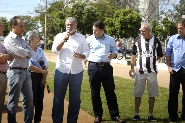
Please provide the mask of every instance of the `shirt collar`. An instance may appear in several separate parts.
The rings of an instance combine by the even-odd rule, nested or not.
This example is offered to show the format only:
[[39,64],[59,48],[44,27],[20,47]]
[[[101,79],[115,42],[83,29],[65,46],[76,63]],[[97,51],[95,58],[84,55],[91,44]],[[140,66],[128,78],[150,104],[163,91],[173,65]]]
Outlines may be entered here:
[[15,34],[15,33],[11,31],[10,34],[13,38],[22,38],[22,36],[20,36],[20,37]]
[[97,39],[104,39],[105,38],[105,34],[103,34],[102,38],[100,38],[93,36]]
[[178,39],[183,39],[178,33],[177,38]]

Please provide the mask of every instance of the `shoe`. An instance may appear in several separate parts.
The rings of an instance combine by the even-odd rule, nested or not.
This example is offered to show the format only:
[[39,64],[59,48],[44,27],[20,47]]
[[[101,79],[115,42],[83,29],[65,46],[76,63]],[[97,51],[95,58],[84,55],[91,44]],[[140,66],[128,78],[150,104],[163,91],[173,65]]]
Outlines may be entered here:
[[102,122],[102,118],[101,117],[97,117],[94,119],[94,123],[101,123]]
[[151,115],[152,116],[148,116],[148,120],[151,122],[156,122],[157,121],[156,118],[155,118]]
[[177,118],[169,118],[169,122],[176,122],[177,120]]
[[117,116],[115,116],[115,117],[111,119],[114,121],[116,121],[120,123],[126,123],[126,121]]
[[132,119],[132,121],[135,121],[140,120],[140,116],[139,115],[135,115]]

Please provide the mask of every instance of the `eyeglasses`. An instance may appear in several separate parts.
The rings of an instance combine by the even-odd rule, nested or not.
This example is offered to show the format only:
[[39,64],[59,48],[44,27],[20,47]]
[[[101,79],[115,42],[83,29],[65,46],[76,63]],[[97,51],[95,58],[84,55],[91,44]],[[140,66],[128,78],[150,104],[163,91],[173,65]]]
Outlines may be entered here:
[[145,30],[140,30],[139,29],[140,33],[143,33],[147,31]]

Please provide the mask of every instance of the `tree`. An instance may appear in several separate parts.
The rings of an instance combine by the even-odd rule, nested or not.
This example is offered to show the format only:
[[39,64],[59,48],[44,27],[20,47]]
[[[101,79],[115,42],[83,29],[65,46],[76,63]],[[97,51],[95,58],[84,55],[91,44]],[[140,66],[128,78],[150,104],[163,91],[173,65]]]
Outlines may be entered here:
[[87,4],[86,3],[76,2],[78,3],[74,3],[71,8],[69,12],[69,15],[76,18],[78,21],[78,31],[85,35],[87,34],[91,34],[92,32],[92,26],[93,22],[94,22],[100,19],[101,17],[100,11],[99,13],[98,10],[95,8],[91,6],[87,6]]
[[10,27],[9,20],[8,22],[7,18],[3,17],[0,17],[0,21],[1,21],[4,27],[3,36],[7,36],[9,33],[11,29]]
[[152,22],[152,31],[154,35],[155,36],[159,38],[160,40],[160,41],[164,42],[168,37],[169,36],[171,36],[177,33],[177,28],[176,23],[171,21],[166,17],[167,18],[165,18],[162,20],[160,25],[158,25],[158,24],[154,19]]
[[38,21],[35,17],[27,16],[19,15],[19,16],[24,22],[24,31],[23,35],[24,35],[29,31],[35,30],[39,31],[39,28]]
[[182,15],[185,15],[185,0],[179,0],[179,1],[178,5],[176,1],[172,3],[171,7],[172,5],[172,7],[166,10],[165,13],[161,13],[166,17],[167,17],[172,21],[176,22],[177,23],[182,17]]
[[[113,19],[109,18],[106,21],[107,28],[108,34],[113,35],[111,36],[115,36],[115,38],[129,38],[133,37],[132,38],[137,36],[138,35],[138,31],[140,27],[141,23],[141,19],[142,20],[138,12],[134,11],[131,9],[123,9],[115,11],[115,13],[113,17]],[[112,23],[111,21],[112,19]]]

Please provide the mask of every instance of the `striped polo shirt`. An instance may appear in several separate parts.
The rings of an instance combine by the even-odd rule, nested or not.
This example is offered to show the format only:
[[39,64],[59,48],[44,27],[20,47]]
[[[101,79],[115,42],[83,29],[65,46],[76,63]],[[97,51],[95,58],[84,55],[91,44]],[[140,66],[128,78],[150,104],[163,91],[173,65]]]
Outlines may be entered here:
[[[7,71],[9,67],[7,62],[5,63],[0,63],[0,71],[2,72],[6,72]],[[10,52],[5,48],[3,44],[0,43],[0,53],[5,54],[10,54]]]
[[141,36],[142,37],[136,38],[136,39],[132,45],[132,54],[135,55],[137,54],[137,58],[136,73],[140,73],[141,74],[155,72],[157,73],[158,69],[157,71],[156,59],[157,61],[157,56],[161,57],[163,56],[161,44],[159,40],[153,36],[149,39],[145,39]]

